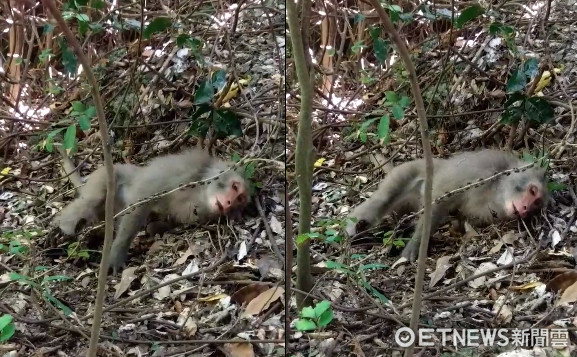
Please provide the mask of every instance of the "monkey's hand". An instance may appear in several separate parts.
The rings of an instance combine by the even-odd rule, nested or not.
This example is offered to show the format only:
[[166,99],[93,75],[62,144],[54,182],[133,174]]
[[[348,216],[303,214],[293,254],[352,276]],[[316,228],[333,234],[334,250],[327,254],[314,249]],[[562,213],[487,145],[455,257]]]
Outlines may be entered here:
[[353,217],[347,217],[347,225],[345,230],[349,237],[353,237],[354,236],[360,232],[364,232],[365,231],[371,227],[371,225],[367,220],[361,219],[350,219]]
[[420,240],[416,239],[413,238],[408,242],[403,251],[401,255],[403,257],[407,259],[411,262],[415,262],[419,255],[420,244]]

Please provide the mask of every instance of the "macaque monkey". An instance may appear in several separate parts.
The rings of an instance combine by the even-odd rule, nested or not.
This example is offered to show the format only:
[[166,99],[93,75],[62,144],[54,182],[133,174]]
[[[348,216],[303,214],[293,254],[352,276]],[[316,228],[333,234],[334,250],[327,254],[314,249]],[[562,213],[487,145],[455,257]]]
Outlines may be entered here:
[[[115,238],[112,245],[109,267],[115,272],[124,266],[129,248],[134,237],[145,224],[151,215],[159,217],[175,223],[187,224],[204,222],[222,215],[226,215],[238,212],[249,202],[248,188],[245,180],[237,170],[233,169],[220,174],[216,179],[206,183],[182,189],[139,206],[119,217],[115,225]],[[147,166],[141,167],[130,164],[114,164],[116,184],[115,214],[130,205],[158,193],[171,190],[180,185],[213,177],[228,169],[232,164],[212,157],[202,151],[193,149],[177,154],[162,156],[152,160]],[[62,210],[53,221],[65,235],[73,235],[77,229],[77,225],[83,221],[90,224],[103,220],[106,191],[106,168],[101,167],[87,177],[87,183],[79,189],[78,197]]]
[[[547,199],[547,190],[544,170],[536,165],[524,171],[501,176],[481,185],[444,198],[438,203],[432,204],[432,218],[431,235],[443,223],[450,213],[457,213],[460,217],[469,219],[474,224],[481,225],[509,218],[524,218],[543,207]],[[415,211],[422,208],[425,177],[425,160],[421,159],[402,164],[390,172],[380,184],[376,192],[367,200],[358,206],[350,213],[349,218],[356,217],[357,223],[349,221],[345,231],[351,236],[377,223],[386,215],[394,211],[404,213],[410,210]],[[491,176],[499,172],[528,165],[510,153],[495,150],[481,150],[483,151],[462,153],[448,159],[433,159],[434,172],[432,191],[433,200],[438,197],[474,182]],[[411,239],[402,252],[402,256],[413,262],[418,256],[424,221],[421,215]]]

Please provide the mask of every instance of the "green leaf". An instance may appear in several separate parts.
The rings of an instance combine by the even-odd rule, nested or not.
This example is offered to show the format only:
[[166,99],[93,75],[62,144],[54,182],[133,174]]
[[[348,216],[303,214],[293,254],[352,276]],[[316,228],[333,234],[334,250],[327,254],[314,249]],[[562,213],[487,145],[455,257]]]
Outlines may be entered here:
[[176,39],[176,45],[182,48],[186,47],[190,49],[192,54],[195,58],[200,59],[204,63],[201,51],[203,46],[203,42],[199,39],[195,38],[191,38],[191,37],[185,34],[180,34]]
[[531,79],[535,77],[537,75],[538,71],[538,60],[535,58],[528,58],[523,65],[523,71],[526,76],[527,77]]
[[384,145],[390,141],[390,132],[389,127],[390,123],[390,119],[388,115],[383,115],[380,120],[378,126],[377,133],[379,140],[382,140]]
[[517,93],[514,93],[508,98],[504,104],[504,108],[508,108],[514,105],[518,107],[523,104],[523,103],[527,98],[527,96],[523,93],[515,92]]
[[351,47],[351,51],[355,54],[359,54],[357,53],[361,52],[364,47],[364,46],[362,41],[358,41],[354,43],[355,44]]
[[525,114],[529,120],[541,124],[546,123],[553,119],[554,113],[553,107],[550,104],[546,99],[539,97],[532,97],[525,101]]
[[393,104],[392,108],[391,108],[394,119],[398,120],[403,119],[404,115],[404,111],[402,107],[398,104],[396,103],[394,104]]
[[200,83],[199,87],[196,91],[194,97],[194,104],[204,104],[210,102],[214,94],[214,88],[212,84],[208,81],[205,80]]
[[45,291],[43,295],[44,295],[46,299],[50,302],[56,307],[60,309],[65,316],[69,316],[72,314],[72,310],[58,299],[47,292]]
[[297,319],[294,324],[295,328],[299,331],[308,331],[315,330],[317,327],[315,323],[313,321],[305,319]]
[[16,281],[26,285],[35,286],[39,285],[37,284],[26,277],[17,273],[9,273],[9,276],[10,280]]
[[485,13],[485,9],[479,5],[475,4],[471,6],[462,11],[458,18],[456,19],[455,26],[458,29],[463,27],[467,22],[471,21]]
[[525,74],[521,70],[517,69],[519,70],[514,71],[510,78],[508,80],[506,85],[506,89],[507,93],[511,93],[523,91],[526,85],[527,81]]
[[91,123],[90,118],[86,115],[82,115],[78,117],[78,124],[81,130],[85,131],[90,129]]
[[363,14],[359,13],[355,13],[354,18],[354,23],[355,25],[361,22],[362,21],[364,21],[365,17]]
[[61,52],[62,64],[66,73],[69,74],[76,74],[77,66],[77,59],[75,54],[73,50],[66,46],[66,44],[62,40],[63,44],[61,46]]
[[383,39],[379,37],[374,40],[373,44],[373,48],[375,56],[378,61],[381,65],[387,60],[389,47],[387,42]]
[[226,71],[224,70],[218,70],[212,74],[211,80],[214,87],[216,91],[219,91],[225,86],[226,82]]
[[386,93],[385,91],[386,104],[391,105],[389,104],[395,103],[399,101],[399,97],[397,93],[393,91],[387,91]]
[[325,231],[325,235],[334,236],[339,234],[340,233],[336,230],[332,229],[328,229]]
[[377,263],[373,263],[371,264],[364,264],[360,266],[359,265],[358,271],[363,271],[373,269],[387,269],[390,267],[387,265]]
[[313,307],[307,306],[303,308],[301,312],[301,317],[306,318],[312,319],[316,319],[317,316]]
[[215,115],[213,124],[215,131],[215,136],[220,139],[225,138],[229,136],[240,137],[242,136],[242,129],[240,117],[234,112],[230,110],[223,109],[219,109],[214,112]]
[[298,234],[296,238],[296,243],[300,245],[307,241],[307,240],[311,238],[306,234]]
[[73,101],[71,104],[72,108],[74,112],[81,113],[85,112],[86,108],[84,104],[80,101]]
[[65,281],[72,280],[72,278],[67,276],[60,275],[57,275],[53,276],[48,276],[43,279],[44,282],[59,281]]
[[4,315],[0,316],[0,330],[2,330],[11,323],[13,319],[11,315],[6,314],[2,314]]
[[87,22],[89,21],[89,17],[85,14],[78,13],[74,15],[78,22]]
[[519,107],[510,107],[504,111],[501,117],[500,123],[509,125],[517,123],[519,123],[523,116],[523,110]]
[[351,273],[351,270],[349,269],[344,265],[333,261],[327,260],[325,263],[326,268],[329,269],[339,271],[345,273]]
[[44,142],[44,146],[49,153],[52,153],[53,151],[53,138],[51,137],[47,137]]
[[342,237],[338,235],[333,235],[335,236],[327,236],[325,240],[327,244],[328,243],[331,244],[335,243],[339,243],[342,242],[343,238]]
[[247,179],[249,179],[253,177],[255,170],[255,166],[254,162],[251,162],[247,164],[244,169],[244,177]]
[[331,305],[329,301],[325,300],[323,300],[316,304],[316,305],[314,308],[314,312],[316,317],[318,317],[322,315],[325,312],[330,309]]
[[13,323],[12,322],[12,316],[10,315],[5,314],[0,317],[0,343],[6,342],[7,341],[14,335],[15,331],[15,327]]
[[73,124],[69,126],[68,127],[64,136],[64,148],[68,151],[74,148],[76,139],[76,126],[77,125]]
[[158,17],[151,21],[149,25],[145,27],[144,31],[143,32],[143,37],[144,39],[148,39],[149,37],[155,33],[158,33],[163,31],[172,26],[172,22],[169,18],[165,17]]
[[334,313],[332,309],[321,314],[317,320],[318,327],[322,328],[328,325],[333,319]]
[[89,23],[88,26],[91,31],[95,34],[101,33],[104,29],[102,25],[97,23]]
[[409,97],[407,96],[402,96],[398,104],[403,108],[406,108],[408,106],[409,102]]
[[53,54],[51,53],[51,49],[44,49],[39,53],[38,58],[43,62],[49,60]]
[[104,9],[105,5],[105,2],[101,0],[92,0],[90,3],[90,7],[96,10],[99,10]]
[[363,280],[362,279],[361,284],[370,294],[371,294],[376,297],[380,300],[382,304],[388,304],[389,300],[388,298],[387,298],[381,293],[367,282]]
[[547,187],[550,192],[560,191],[566,189],[566,186],[560,183],[554,182],[555,181],[550,181],[547,183]]

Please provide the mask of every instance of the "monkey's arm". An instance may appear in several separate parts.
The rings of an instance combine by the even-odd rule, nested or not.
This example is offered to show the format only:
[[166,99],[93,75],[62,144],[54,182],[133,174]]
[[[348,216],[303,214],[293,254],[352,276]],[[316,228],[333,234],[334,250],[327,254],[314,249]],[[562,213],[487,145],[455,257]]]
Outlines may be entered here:
[[368,228],[397,207],[404,204],[413,205],[419,202],[419,198],[423,183],[421,160],[418,161],[408,162],[393,169],[381,183],[376,192],[371,195],[371,197],[355,208],[347,218],[357,218],[357,223],[348,220],[346,230],[348,235],[352,236],[360,230]]
[[[422,238],[424,222],[423,214],[421,214],[416,226],[412,237],[405,247],[401,255],[406,258],[410,261],[414,261],[418,258],[421,240]],[[431,223],[431,235],[438,229],[442,222],[446,219],[448,215],[449,209],[446,204],[433,204],[432,210]]]
[[150,213],[150,207],[145,205],[137,207],[135,210],[121,217],[117,234],[110,251],[109,268],[113,269],[114,274],[124,266],[130,246],[139,229],[145,224],[147,218]]

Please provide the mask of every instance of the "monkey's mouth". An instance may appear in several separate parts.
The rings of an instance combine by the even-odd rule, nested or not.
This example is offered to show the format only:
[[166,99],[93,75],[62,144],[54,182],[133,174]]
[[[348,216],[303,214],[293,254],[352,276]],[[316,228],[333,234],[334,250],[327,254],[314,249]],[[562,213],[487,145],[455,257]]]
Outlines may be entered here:
[[225,212],[225,208],[224,207],[218,199],[214,200],[216,201],[215,204],[217,208],[220,213],[224,213]]
[[521,218],[523,218],[527,217],[528,213],[529,212],[525,209],[519,210],[513,202],[512,206],[513,210],[513,213],[517,216]]

